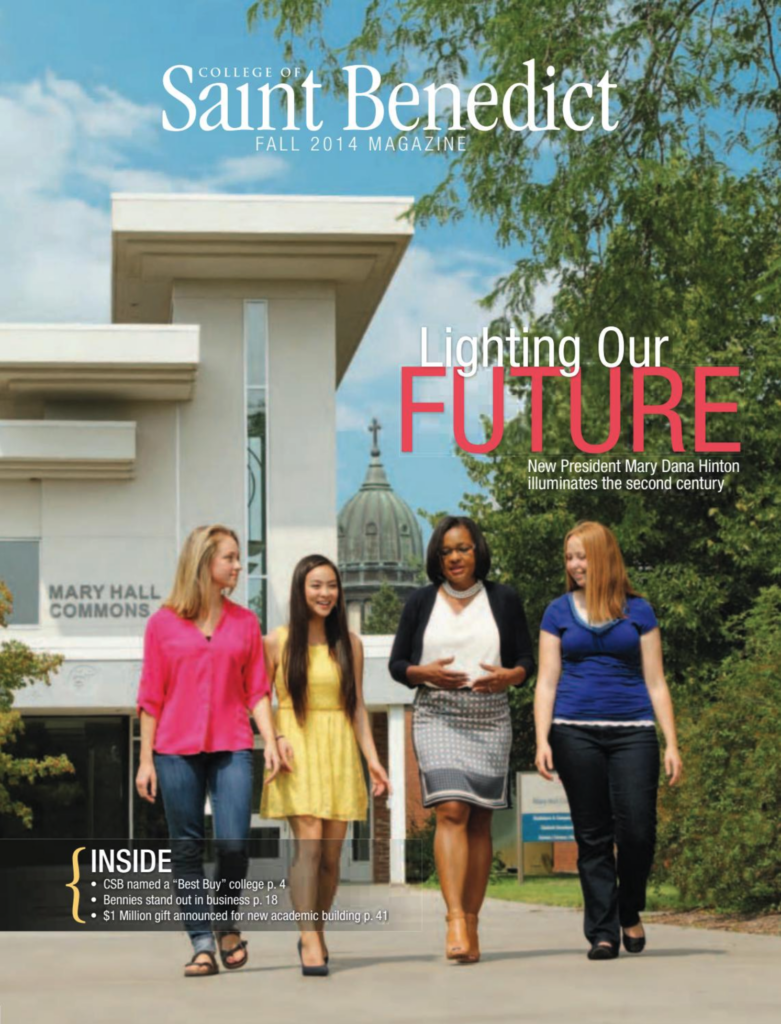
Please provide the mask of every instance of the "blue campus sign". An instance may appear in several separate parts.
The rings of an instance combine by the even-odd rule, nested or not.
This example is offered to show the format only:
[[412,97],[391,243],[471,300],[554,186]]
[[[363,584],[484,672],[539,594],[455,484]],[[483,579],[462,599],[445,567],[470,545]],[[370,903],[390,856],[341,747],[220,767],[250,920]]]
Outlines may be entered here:
[[535,773],[521,773],[520,783],[521,843],[574,841],[574,833],[567,798],[560,780],[548,781],[543,779]]
[[569,814],[535,814],[522,814],[522,842],[541,842],[570,841],[574,840],[574,834]]

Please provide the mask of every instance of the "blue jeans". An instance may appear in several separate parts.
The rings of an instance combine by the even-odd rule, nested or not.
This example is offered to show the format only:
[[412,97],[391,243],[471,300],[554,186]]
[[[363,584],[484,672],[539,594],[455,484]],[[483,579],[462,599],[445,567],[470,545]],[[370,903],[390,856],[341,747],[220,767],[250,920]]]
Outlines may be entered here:
[[578,867],[584,900],[584,933],[591,945],[603,941],[619,944],[620,929],[638,924],[640,912],[645,908],[646,886],[653,860],[655,844],[656,804],[659,773],[659,746],[655,728],[642,726],[588,727],[554,724],[549,733],[554,765],[567,793],[578,851]]
[[203,857],[205,842],[205,801],[208,790],[212,808],[216,855],[215,880],[222,880],[222,886],[209,892],[220,897],[233,897],[232,901],[213,906],[211,910],[228,911],[228,919],[221,931],[232,930],[232,919],[236,909],[235,898],[241,894],[240,886],[231,888],[229,883],[244,880],[247,872],[252,793],[252,750],[243,749],[190,755],[154,754],[154,761],[163,801],[172,847],[172,864],[176,880],[198,883],[192,887],[177,887],[179,897],[187,901],[179,907],[188,915],[185,924],[195,951],[214,950],[215,944],[206,910]]

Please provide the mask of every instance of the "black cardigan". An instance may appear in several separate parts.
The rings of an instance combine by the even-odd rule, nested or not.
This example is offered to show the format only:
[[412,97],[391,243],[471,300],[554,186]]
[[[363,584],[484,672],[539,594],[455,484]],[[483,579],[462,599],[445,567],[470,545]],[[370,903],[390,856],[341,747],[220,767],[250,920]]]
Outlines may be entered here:
[[[523,667],[526,671],[525,682],[533,674],[535,667],[530,636],[522,603],[514,588],[498,583],[485,581],[486,594],[500,635],[500,654],[502,667],[509,668]],[[411,688],[417,686],[407,680],[407,670],[410,665],[420,664],[423,646],[423,636],[436,600],[439,586],[432,584],[414,591],[407,600],[403,609],[390,656],[389,669],[391,676],[397,681]]]

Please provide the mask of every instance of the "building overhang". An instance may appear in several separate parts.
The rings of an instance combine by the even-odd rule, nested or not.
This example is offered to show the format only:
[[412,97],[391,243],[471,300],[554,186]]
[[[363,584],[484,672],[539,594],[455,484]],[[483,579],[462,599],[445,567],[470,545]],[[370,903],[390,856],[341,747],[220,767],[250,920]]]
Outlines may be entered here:
[[136,426],[134,422],[0,420],[0,480],[87,479],[127,479],[133,477],[136,455]]
[[403,216],[414,201],[408,197],[349,197],[237,195],[113,195],[112,200],[112,319],[117,323],[166,323],[171,321],[173,283],[182,280],[228,280],[324,282],[333,284],[336,300],[336,377],[342,379],[414,233],[411,221]]
[[73,400],[92,399],[184,401],[192,398],[199,362],[199,327],[182,325],[147,326],[143,325],[62,325],[2,324],[0,328],[0,394],[26,395]]
[[[65,663],[52,680],[51,687],[41,683],[27,686],[16,695],[15,706],[28,713],[45,709],[74,711],[87,707],[92,714],[99,710],[128,710],[135,706],[139,673],[143,657],[143,638],[130,636],[62,636],[53,630],[10,626],[7,631],[9,639],[22,641],[35,652],[63,655]],[[363,691],[365,703],[374,711],[413,704],[415,690],[399,684],[390,677],[387,667],[393,636],[362,636],[365,654]]]

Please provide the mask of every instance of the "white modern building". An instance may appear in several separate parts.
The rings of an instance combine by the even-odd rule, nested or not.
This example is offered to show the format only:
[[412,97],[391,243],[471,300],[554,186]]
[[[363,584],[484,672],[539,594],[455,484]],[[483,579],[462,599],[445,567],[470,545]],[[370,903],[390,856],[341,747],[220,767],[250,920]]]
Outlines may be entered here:
[[[87,838],[161,835],[161,814],[134,798],[137,731],[134,708],[146,620],[168,593],[180,544],[193,526],[221,521],[239,530],[246,572],[235,598],[255,609],[267,631],[284,622],[291,572],[300,556],[318,550],[337,560],[336,390],[412,238],[408,198],[122,195],[112,197],[112,325],[0,325],[0,575],[15,595],[14,614],[4,639],[18,638],[34,649],[64,654],[66,660],[50,687],[35,685],[18,692],[16,704],[27,720],[23,748],[32,755],[68,753],[77,774],[37,784],[32,791],[37,834]],[[405,820],[405,710],[412,696],[386,673],[389,638],[366,638],[366,694],[378,743],[386,751],[395,792],[388,808],[375,803],[369,834],[361,829],[345,845],[345,878],[403,881]],[[254,817],[253,828],[269,861],[282,859],[286,826]]]

